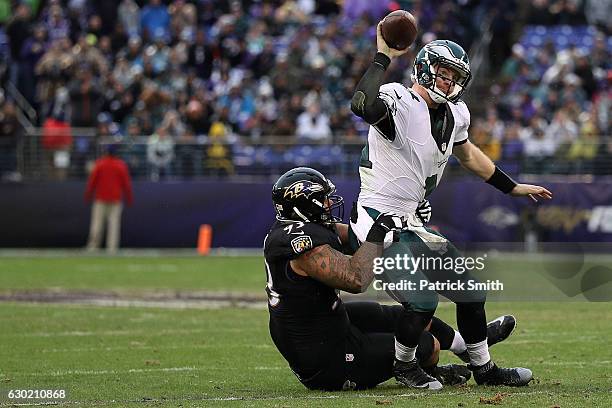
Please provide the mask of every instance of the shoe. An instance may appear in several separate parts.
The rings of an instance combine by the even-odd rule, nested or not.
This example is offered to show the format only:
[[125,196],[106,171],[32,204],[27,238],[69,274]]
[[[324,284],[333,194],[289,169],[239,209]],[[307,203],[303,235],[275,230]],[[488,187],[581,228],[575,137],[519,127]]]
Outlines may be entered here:
[[476,383],[480,385],[492,385],[521,386],[525,386],[534,378],[531,370],[524,368],[501,368],[491,361],[490,361],[482,366],[476,367],[468,366],[473,372]]
[[425,372],[418,364],[416,358],[409,362],[404,362],[396,359],[393,368],[393,375],[398,382],[406,386],[413,388],[435,390],[439,390],[443,388],[442,384],[435,378]]
[[466,383],[471,377],[471,371],[464,365],[448,364],[450,365],[435,366],[424,369],[426,373],[437,379],[441,384],[453,386]]
[[512,315],[504,315],[488,323],[487,328],[487,342],[489,347],[503,341],[509,337],[516,327],[516,318]]
[[[512,315],[503,315],[488,323],[487,326],[487,342],[489,347],[503,341],[509,337],[516,327],[516,318]],[[470,362],[469,356],[467,350],[462,353],[456,355],[466,363]]]

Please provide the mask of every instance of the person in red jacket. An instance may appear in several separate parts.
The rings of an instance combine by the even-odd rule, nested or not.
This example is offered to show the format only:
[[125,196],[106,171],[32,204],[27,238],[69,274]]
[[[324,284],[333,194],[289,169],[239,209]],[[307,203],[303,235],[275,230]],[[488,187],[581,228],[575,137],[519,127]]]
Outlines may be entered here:
[[84,198],[88,202],[94,199],[93,203],[89,237],[87,245],[87,250],[95,250],[100,247],[105,220],[108,224],[106,244],[108,252],[116,252],[119,246],[120,238],[121,215],[123,206],[123,198],[129,206],[133,203],[133,196],[129,172],[126,163],[116,156],[117,145],[108,145],[104,156],[97,160],[89,178]]

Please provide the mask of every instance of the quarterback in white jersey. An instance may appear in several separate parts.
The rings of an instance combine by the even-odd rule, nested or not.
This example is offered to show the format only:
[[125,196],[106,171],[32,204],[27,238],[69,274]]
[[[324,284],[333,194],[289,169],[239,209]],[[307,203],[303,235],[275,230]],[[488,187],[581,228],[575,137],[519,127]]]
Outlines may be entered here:
[[361,188],[359,199],[360,205],[375,208],[380,211],[409,216],[415,212],[418,203],[424,200],[439,183],[455,144],[466,143],[468,136],[467,132],[470,122],[470,115],[467,107],[463,101],[456,104],[445,104],[443,109],[447,110],[440,140],[432,137],[432,133],[428,106],[419,94],[399,83],[391,83],[380,86],[379,96],[384,102],[393,118],[396,134],[392,142],[382,134],[383,130],[372,124],[369,130],[367,148],[360,167]]
[[[351,110],[371,125],[360,163],[361,188],[358,202],[351,216],[350,232],[356,244],[363,242],[374,218],[381,213],[390,213],[404,217],[406,228],[399,236],[388,236],[383,257],[393,258],[398,256],[459,257],[459,251],[440,234],[425,227],[417,215],[420,205],[439,183],[449,158],[452,153],[465,168],[506,194],[550,199],[553,195],[544,187],[517,183],[496,166],[485,154],[468,140],[470,116],[467,106],[460,99],[471,79],[468,56],[460,45],[448,40],[436,40],[425,45],[416,56],[412,73],[413,86],[409,88],[397,83],[382,85],[384,74],[392,59],[407,52],[390,48],[383,40],[379,23],[377,30],[377,54],[357,86],[351,102]],[[456,304],[458,329],[466,342],[469,366],[478,384],[520,386],[528,384],[532,377],[531,371],[524,368],[501,369],[491,360],[487,345],[485,304],[486,291],[438,290],[438,285],[431,285],[436,289],[388,291],[390,295],[404,306],[404,314],[399,320],[395,336],[395,378],[406,386],[436,390],[442,388],[443,379],[436,377],[435,373],[426,373],[418,366],[415,357],[418,338],[430,321],[437,307],[439,293]],[[453,279],[459,281],[470,279],[469,273],[428,269],[415,266],[413,270],[385,269],[381,279],[392,284],[412,279],[418,282],[428,281],[434,284]]]

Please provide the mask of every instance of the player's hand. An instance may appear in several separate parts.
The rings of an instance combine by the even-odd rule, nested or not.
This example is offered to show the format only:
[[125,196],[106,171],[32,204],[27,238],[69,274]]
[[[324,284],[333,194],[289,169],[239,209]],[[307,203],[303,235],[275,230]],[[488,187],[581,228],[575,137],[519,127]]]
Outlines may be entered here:
[[384,39],[383,39],[381,30],[382,24],[382,19],[377,26],[377,37],[376,41],[377,45],[377,51],[386,55],[391,59],[398,57],[404,54],[408,51],[409,47],[403,50],[397,50],[388,46]]
[[514,188],[510,193],[510,195],[515,196],[529,196],[534,202],[538,202],[537,198],[548,199],[552,199],[552,193],[545,188],[540,186],[527,184],[517,184]]
[[381,243],[383,242],[387,233],[392,232],[394,233],[394,241],[399,241],[399,233],[403,228],[405,224],[401,217],[386,213],[381,213],[375,220],[367,236],[366,241],[370,242]]
[[378,225],[384,229],[388,232],[402,229],[404,224],[402,218],[398,216],[387,213],[380,213],[374,222],[374,225]]
[[425,224],[430,221],[432,213],[432,210],[430,202],[426,199],[425,199],[419,203],[416,210],[416,214],[423,224]]

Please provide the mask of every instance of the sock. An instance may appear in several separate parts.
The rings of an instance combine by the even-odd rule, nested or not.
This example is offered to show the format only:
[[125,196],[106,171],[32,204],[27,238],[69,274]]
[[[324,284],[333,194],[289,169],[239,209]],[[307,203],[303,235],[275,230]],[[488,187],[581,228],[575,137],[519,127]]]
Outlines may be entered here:
[[456,305],[457,321],[458,329],[467,344],[476,344],[487,338],[487,326],[486,315],[484,307],[484,302],[478,303],[457,303]]
[[454,337],[451,345],[449,349],[452,352],[457,355],[462,353],[466,351],[467,349],[466,344],[463,338],[459,332],[455,331],[454,332]]
[[436,317],[432,317],[431,321],[431,325],[429,331],[438,341],[440,345],[440,350],[449,350],[453,343],[456,331],[450,326],[446,323],[440,319]]
[[411,347],[405,346],[400,343],[396,338],[395,341],[395,359],[405,362],[409,362],[415,359],[417,346]]
[[486,339],[478,343],[470,344],[466,344],[467,349],[469,356],[471,365],[476,367],[485,365],[487,363],[491,360],[488,349],[487,341]]

